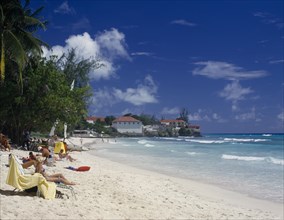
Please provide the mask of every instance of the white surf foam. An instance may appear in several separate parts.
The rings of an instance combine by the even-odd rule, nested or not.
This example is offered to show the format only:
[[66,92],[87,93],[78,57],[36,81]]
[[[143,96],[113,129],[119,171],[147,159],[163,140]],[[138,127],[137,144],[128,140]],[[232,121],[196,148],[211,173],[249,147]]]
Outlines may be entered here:
[[231,155],[223,154],[222,157],[222,159],[232,160],[236,160],[251,161],[264,161],[278,165],[280,165],[284,166],[284,161],[283,159],[279,159],[272,157],[261,157],[247,156],[243,156]]

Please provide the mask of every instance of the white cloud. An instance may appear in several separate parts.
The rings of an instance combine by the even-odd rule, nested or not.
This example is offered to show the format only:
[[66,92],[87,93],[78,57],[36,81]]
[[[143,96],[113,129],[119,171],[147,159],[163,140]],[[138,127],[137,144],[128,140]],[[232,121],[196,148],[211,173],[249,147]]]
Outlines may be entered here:
[[234,81],[231,83],[226,85],[224,89],[224,90],[219,93],[220,96],[225,98],[226,100],[237,101],[245,99],[245,96],[253,92],[254,91],[249,88],[244,88],[240,85],[238,81]]
[[284,28],[284,25],[283,18],[281,18],[277,17],[272,14],[265,12],[257,12],[253,13],[253,16],[258,17],[260,18],[262,23],[270,25],[273,25],[280,29]]
[[128,102],[134,105],[138,106],[149,103],[157,103],[158,101],[156,97],[157,87],[152,78],[149,74],[145,79],[143,84],[139,84],[136,88],[127,88],[125,92],[119,89],[114,89],[114,96],[118,99],[122,101]]
[[68,38],[65,42],[65,46],[58,45],[54,46],[49,50],[43,47],[43,56],[48,58],[53,55],[55,55],[59,57],[68,52],[72,48],[76,49],[75,51],[78,59],[93,59],[97,60],[99,64],[104,64],[98,69],[93,69],[89,74],[90,78],[94,80],[104,79],[108,79],[115,76],[116,67],[115,66],[115,60],[121,58],[125,59],[129,59],[129,56],[125,48],[125,38],[124,34],[113,28],[113,29],[104,32],[99,34],[96,38],[93,38],[86,32],[80,35],[73,35]]
[[271,64],[279,64],[284,63],[284,62],[283,58],[282,60],[272,60],[268,62]]
[[198,109],[198,111],[194,113],[188,115],[189,121],[189,122],[194,121],[204,121],[211,122],[213,121],[219,123],[224,123],[228,121],[224,119],[220,116],[220,115],[216,113],[212,113],[211,110]]
[[220,123],[224,123],[228,121],[224,119],[219,115],[220,114],[215,113],[212,114],[212,119]]
[[284,122],[284,110],[279,114],[278,113],[277,118]]
[[127,102],[134,105],[135,106],[140,106],[146,104],[155,103],[159,102],[158,101],[156,97],[157,89],[158,89],[151,76],[149,75],[145,77],[144,82],[137,85],[137,88],[127,88],[124,92],[120,89],[116,88],[106,88],[95,90],[94,89],[94,94],[92,98],[92,104],[93,108],[99,109],[104,107],[107,106],[111,106],[120,102]]
[[75,8],[70,7],[68,3],[68,1],[64,1],[59,7],[54,10],[55,13],[66,14],[74,14],[76,13],[74,9]]
[[188,116],[189,122],[194,121],[202,121],[202,115],[201,117],[200,113],[192,113],[194,114],[189,114]]
[[256,122],[260,122],[262,120],[258,117],[257,117],[256,113],[256,109],[253,107],[250,112],[245,113],[237,115],[235,117],[236,120],[245,121],[247,121],[252,120]]
[[169,108],[166,107],[162,109],[161,114],[172,115],[176,115],[180,113],[180,108],[177,107]]
[[117,30],[117,29],[112,28],[110,31],[103,31],[105,32],[99,34],[96,38],[96,40],[102,49],[102,53],[105,57],[109,57],[112,59],[118,58],[119,57],[123,57],[129,59],[131,59],[130,58],[126,49],[127,46],[125,42],[125,35]]
[[253,92],[254,91],[249,88],[244,88],[240,85],[238,81],[234,81],[231,83],[226,85],[224,89],[219,94],[219,95],[227,100],[232,101],[232,110],[234,111],[238,110],[238,103],[240,100],[244,100],[246,95],[253,93]]
[[206,110],[199,109],[198,111],[192,114],[190,114],[188,115],[189,121],[189,122],[194,121],[211,121],[211,119],[208,115]]
[[153,53],[145,52],[134,52],[130,54],[133,56],[149,56],[153,55]]
[[200,66],[193,70],[193,75],[201,75],[209,78],[216,79],[238,80],[253,79],[263,77],[267,75],[266,71],[261,70],[251,71],[247,71],[241,67],[236,66],[233,64],[224,62],[214,61],[205,61],[203,62],[197,62],[194,64]]
[[181,19],[177,20],[171,21],[171,24],[176,24],[186,26],[190,26],[191,27],[196,26],[196,24],[185,20],[184,19]]
[[118,102],[118,101],[112,93],[112,91],[107,88],[103,88],[103,89],[94,90],[94,94],[92,98],[92,107],[93,105],[95,109],[99,109],[105,106],[111,106]]

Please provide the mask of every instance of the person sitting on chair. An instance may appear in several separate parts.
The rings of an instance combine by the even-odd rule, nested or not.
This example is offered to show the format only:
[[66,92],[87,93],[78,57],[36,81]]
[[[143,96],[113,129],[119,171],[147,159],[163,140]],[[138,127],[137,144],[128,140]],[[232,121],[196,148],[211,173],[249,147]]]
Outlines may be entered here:
[[42,163],[38,163],[36,167],[36,172],[42,174],[45,178],[46,180],[51,182],[60,183],[60,182],[66,185],[75,185],[77,184],[73,182],[68,180],[60,173],[49,175],[44,171],[46,170],[42,167]]
[[75,161],[77,160],[73,158],[67,153],[64,154],[63,152],[64,152],[62,148],[59,153],[59,158],[61,158],[61,159],[65,158],[71,162]]

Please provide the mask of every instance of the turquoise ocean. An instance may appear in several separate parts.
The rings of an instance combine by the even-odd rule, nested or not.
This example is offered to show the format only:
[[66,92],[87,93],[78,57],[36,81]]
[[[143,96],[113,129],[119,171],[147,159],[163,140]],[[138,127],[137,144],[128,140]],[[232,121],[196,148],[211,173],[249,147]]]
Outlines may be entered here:
[[127,138],[120,138],[107,140],[110,144],[101,146],[91,153],[118,162],[140,168],[176,177],[194,180],[219,186],[219,187],[245,194],[252,197],[280,203],[283,203],[284,173],[284,134],[204,134],[203,137],[196,138],[182,137]]

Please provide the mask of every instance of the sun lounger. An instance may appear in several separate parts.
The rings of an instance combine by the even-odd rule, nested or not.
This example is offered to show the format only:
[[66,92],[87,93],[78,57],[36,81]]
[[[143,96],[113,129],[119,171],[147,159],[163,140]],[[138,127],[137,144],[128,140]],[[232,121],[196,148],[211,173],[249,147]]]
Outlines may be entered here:
[[6,181],[7,184],[12,186],[17,189],[22,190],[29,189],[33,187],[37,186],[40,194],[46,199],[53,199],[55,198],[56,190],[56,184],[52,182],[48,182],[41,174],[37,173],[33,174],[34,175],[25,174],[24,170],[19,162],[14,155],[10,154],[9,163],[9,169]]

